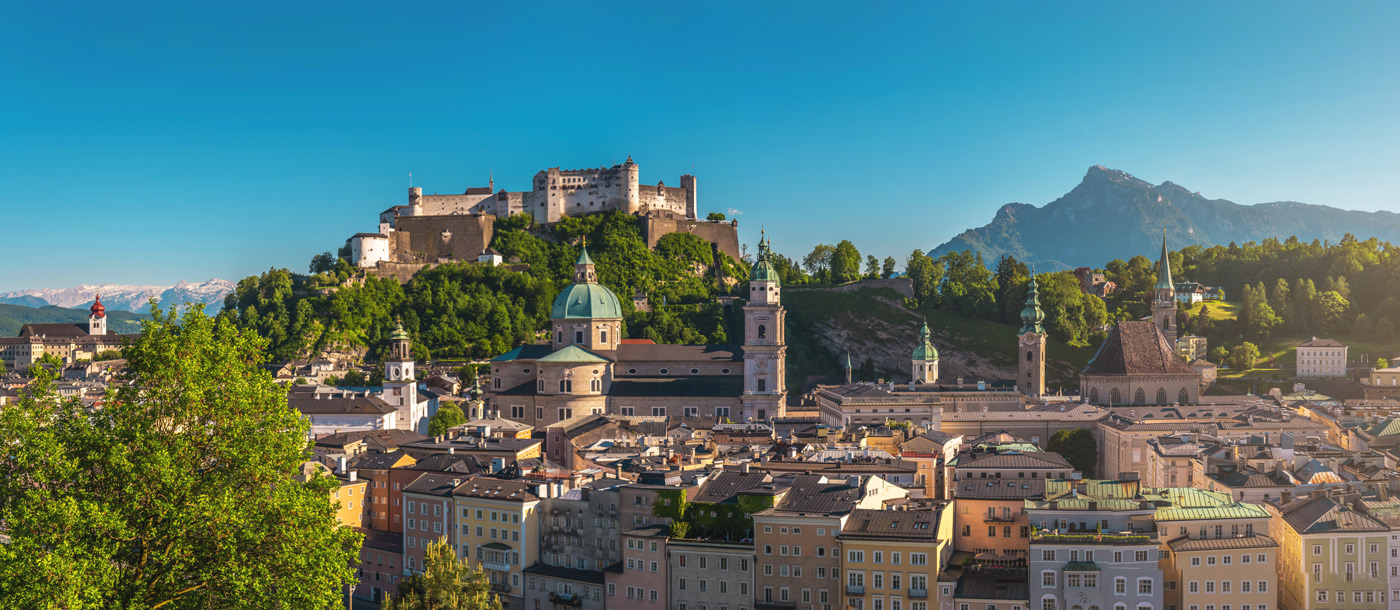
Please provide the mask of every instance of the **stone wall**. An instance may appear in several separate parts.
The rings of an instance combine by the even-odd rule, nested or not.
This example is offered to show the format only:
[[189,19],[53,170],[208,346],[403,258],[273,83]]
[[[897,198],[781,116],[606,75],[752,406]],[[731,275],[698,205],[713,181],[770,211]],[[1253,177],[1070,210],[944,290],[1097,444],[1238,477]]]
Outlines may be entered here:
[[867,279],[840,285],[801,285],[786,287],[790,291],[820,291],[849,293],[868,288],[874,289],[885,288],[890,288],[906,298],[913,298],[912,283],[906,276],[886,279]]
[[395,231],[390,233],[390,250],[392,260],[401,263],[437,263],[451,260],[474,261],[490,242],[493,234],[494,216],[484,215],[453,215],[449,216],[410,216],[397,218]]
[[654,249],[659,239],[668,233],[681,232],[692,233],[714,244],[718,250],[736,260],[740,259],[740,248],[737,233],[737,221],[714,222],[702,220],[688,219],[678,215],[664,214],[652,214],[642,218],[642,230],[648,246]]

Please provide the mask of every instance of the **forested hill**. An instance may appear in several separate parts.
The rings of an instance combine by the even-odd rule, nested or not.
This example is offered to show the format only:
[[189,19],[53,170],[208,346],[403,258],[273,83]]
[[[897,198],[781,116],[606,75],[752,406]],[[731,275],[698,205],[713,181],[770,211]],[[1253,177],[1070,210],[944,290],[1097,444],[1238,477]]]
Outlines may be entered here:
[[[48,306],[36,308],[18,305],[0,304],[0,336],[15,337],[24,324],[39,323],[86,323],[90,314],[87,309],[71,309],[54,306]],[[140,320],[150,317],[148,315],[112,309],[107,311],[109,330],[121,334],[140,333]]]
[[[269,341],[269,360],[282,361],[331,351],[361,354],[375,360],[398,316],[414,340],[415,357],[422,359],[488,358],[535,339],[537,332],[546,329],[553,297],[572,280],[574,264],[585,241],[602,283],[614,291],[622,303],[627,336],[665,343],[726,343],[738,330],[717,304],[717,296],[730,293],[736,281],[747,280],[747,266],[722,254],[715,261],[709,242],[688,233],[663,235],[654,251],[647,248],[637,218],[616,211],[562,220],[548,228],[533,226],[529,216],[520,215],[497,221],[491,247],[530,266],[525,272],[470,263],[443,264],[419,273],[404,287],[391,279],[361,278],[345,259],[326,253],[313,259],[309,280],[281,268],[243,279],[225,299],[224,315],[247,328],[254,328]],[[645,293],[655,308],[651,313],[634,311],[632,295]]]
[[965,231],[929,253],[934,256],[971,249],[992,262],[1007,254],[1041,269],[1071,269],[1158,251],[1164,228],[1171,248],[1177,249],[1192,245],[1208,246],[1297,237],[1302,241],[1323,240],[1335,243],[1348,234],[1400,242],[1400,215],[1392,212],[1362,212],[1294,202],[1280,202],[1243,205],[1221,199],[1209,199],[1169,181],[1155,186],[1121,171],[1098,166],[1090,168],[1081,183],[1065,195],[1041,208],[1019,202],[1003,205],[989,224]]

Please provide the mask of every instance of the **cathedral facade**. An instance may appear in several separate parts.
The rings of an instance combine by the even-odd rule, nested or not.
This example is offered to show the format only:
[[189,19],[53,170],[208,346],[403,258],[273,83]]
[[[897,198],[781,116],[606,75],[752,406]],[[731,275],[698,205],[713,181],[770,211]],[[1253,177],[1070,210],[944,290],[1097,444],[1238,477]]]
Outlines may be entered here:
[[785,382],[785,311],[781,304],[781,286],[771,262],[766,236],[760,243],[758,256],[751,272],[743,345],[670,345],[622,338],[622,305],[614,291],[599,283],[595,264],[585,249],[575,264],[574,282],[557,295],[551,307],[550,338],[547,343],[520,346],[492,360],[485,407],[492,414],[540,428],[581,415],[594,414],[659,417],[700,422],[760,421],[783,415],[787,396]]

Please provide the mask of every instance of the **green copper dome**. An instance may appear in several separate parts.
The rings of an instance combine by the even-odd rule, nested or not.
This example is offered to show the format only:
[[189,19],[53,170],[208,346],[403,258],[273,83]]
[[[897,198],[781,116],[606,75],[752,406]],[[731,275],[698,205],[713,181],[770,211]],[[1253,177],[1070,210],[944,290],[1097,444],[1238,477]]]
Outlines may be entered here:
[[920,332],[920,343],[912,352],[911,359],[918,361],[934,361],[939,359],[937,350],[932,346],[930,338],[930,331],[925,321]]
[[550,319],[597,319],[622,318],[622,310],[618,297],[609,289],[601,284],[589,283],[576,283],[565,288],[553,301]]
[[410,338],[407,332],[402,327],[401,319],[396,319],[396,328],[390,335],[390,340],[407,340]]
[[1020,330],[1020,334],[1032,333],[1039,334],[1045,334],[1041,323],[1044,319],[1044,314],[1040,307],[1038,299],[1038,285],[1033,272],[1028,287],[1028,296],[1021,314],[1023,324]]
[[780,282],[778,274],[770,261],[769,246],[765,235],[761,239],[758,247],[759,251],[756,262],[751,269],[750,281],[770,281],[776,283]]

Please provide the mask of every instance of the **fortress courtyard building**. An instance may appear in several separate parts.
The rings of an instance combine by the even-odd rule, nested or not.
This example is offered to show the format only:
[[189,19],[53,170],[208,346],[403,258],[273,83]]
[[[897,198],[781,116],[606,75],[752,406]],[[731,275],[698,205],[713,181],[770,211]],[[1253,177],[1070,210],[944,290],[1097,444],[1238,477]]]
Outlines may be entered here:
[[488,410],[503,417],[541,429],[580,415],[606,414],[630,417],[660,417],[706,426],[725,421],[761,421],[783,416],[787,396],[785,382],[785,311],[781,303],[780,283],[770,263],[767,236],[760,241],[758,257],[751,271],[749,301],[744,307],[745,324],[744,345],[674,345],[622,339],[622,306],[615,292],[599,283],[595,265],[584,248],[575,266],[574,283],[562,290],[552,303],[549,344],[523,345],[491,360]]

